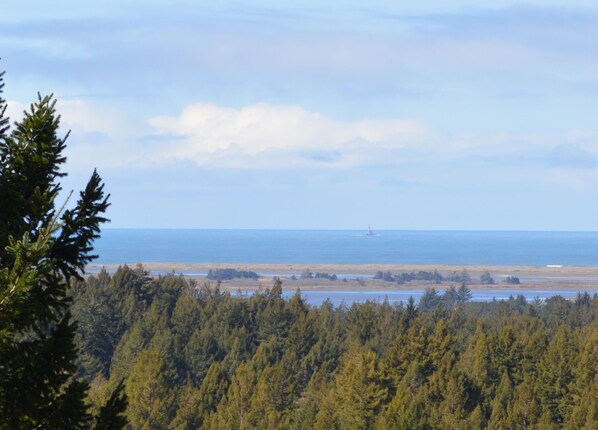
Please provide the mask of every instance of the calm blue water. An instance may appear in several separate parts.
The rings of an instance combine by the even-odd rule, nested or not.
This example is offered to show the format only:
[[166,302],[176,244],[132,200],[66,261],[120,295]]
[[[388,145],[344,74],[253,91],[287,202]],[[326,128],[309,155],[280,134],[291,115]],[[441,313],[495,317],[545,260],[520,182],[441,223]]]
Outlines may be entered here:
[[364,231],[336,230],[235,230],[139,229],[105,229],[96,244],[95,251],[100,257],[93,263],[102,264],[111,264],[145,262],[175,262],[337,264],[438,264],[461,265],[564,265],[587,266],[598,265],[598,232],[493,232],[471,231],[377,231],[375,236],[367,236]]
[[[381,302],[388,298],[389,304],[407,303],[409,297],[413,297],[417,303],[424,293],[424,289],[413,289],[415,290],[355,291],[338,290],[322,291],[302,291],[301,294],[308,304],[317,306],[321,305],[325,300],[330,300],[333,305],[338,306],[343,303],[349,306],[354,302],[364,302],[369,300]],[[571,290],[502,290],[498,289],[486,290],[482,290],[472,289],[472,301],[485,302],[489,302],[493,300],[507,300],[511,297],[524,296],[528,302],[538,299],[544,300],[557,295],[567,299],[575,299],[579,292]],[[292,297],[295,293],[291,291],[283,291],[283,297],[288,299]],[[592,295],[597,292],[597,290],[587,292]],[[442,290],[438,292],[442,295]]]

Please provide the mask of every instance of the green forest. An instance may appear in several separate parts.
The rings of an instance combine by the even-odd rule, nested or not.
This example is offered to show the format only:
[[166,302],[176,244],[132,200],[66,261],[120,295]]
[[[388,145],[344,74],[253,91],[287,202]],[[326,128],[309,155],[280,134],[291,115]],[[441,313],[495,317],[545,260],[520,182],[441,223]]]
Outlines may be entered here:
[[487,303],[444,300],[439,294],[434,306],[420,309],[412,300],[405,304],[368,302],[336,307],[328,301],[317,307],[308,305],[298,291],[291,299],[283,300],[281,281],[247,298],[219,290],[218,284],[197,285],[175,274],[153,278],[141,267],[121,266],[112,276],[104,271],[75,285],[73,314],[79,325],[78,336],[80,376],[90,383],[90,401],[97,409],[123,380],[129,404],[126,412],[131,428],[164,429],[276,429],[596,429],[598,415],[598,295],[580,294],[574,302],[559,297],[527,303],[523,297]]

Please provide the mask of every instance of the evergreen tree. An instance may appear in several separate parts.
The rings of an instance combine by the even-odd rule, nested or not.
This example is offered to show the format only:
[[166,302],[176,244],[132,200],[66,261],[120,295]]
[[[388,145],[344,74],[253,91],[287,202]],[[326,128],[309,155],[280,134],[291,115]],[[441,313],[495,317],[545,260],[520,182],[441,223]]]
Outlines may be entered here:
[[411,295],[409,298],[403,314],[400,319],[400,326],[404,332],[406,331],[419,314],[419,310],[415,303],[415,299]]
[[254,392],[256,381],[256,377],[255,372],[251,365],[243,363],[238,367],[230,385],[226,396],[218,408],[216,416],[217,420],[217,428],[228,429],[244,429],[255,428],[251,420],[251,398]]
[[[94,259],[92,243],[99,235],[100,225],[107,220],[102,216],[108,206],[100,176],[94,171],[85,189],[80,194],[74,208],[57,210],[55,204],[61,188],[59,179],[67,174],[60,170],[66,159],[63,155],[66,138],[57,136],[61,117],[56,114],[54,96],[39,96],[8,136],[6,102],[0,97],[0,384],[0,428],[87,428],[91,421],[85,402],[87,384],[75,379],[77,351],[75,344],[76,325],[71,319],[69,289],[74,281],[79,280],[86,264]],[[104,408],[103,416],[116,416],[125,403],[116,400]],[[4,84],[0,74],[0,94]]]
[[494,398],[491,405],[491,415],[488,424],[489,428],[500,430],[508,430],[510,427],[507,418],[508,408],[511,402],[513,393],[513,387],[507,372],[505,371],[502,376]]
[[442,296],[440,296],[435,288],[425,287],[424,293],[420,299],[419,305],[419,309],[424,313],[432,311],[435,307],[442,303]]
[[365,429],[372,428],[375,418],[388,395],[388,392],[382,379],[382,373],[374,352],[359,352],[349,352],[343,368],[337,377],[335,383],[336,405],[338,420],[341,429]]
[[120,314],[115,311],[117,304],[114,297],[104,285],[97,285],[92,281],[81,287],[75,293],[75,301],[72,308],[73,315],[78,324],[78,334],[77,338],[80,351],[79,364],[85,374],[92,378],[100,374],[105,378],[109,378],[109,369],[114,351],[124,331],[124,324]]
[[455,287],[451,285],[445,292],[442,297],[444,303],[447,308],[452,310],[458,301],[458,293]]
[[271,413],[280,414],[278,421],[281,421],[283,412],[290,410],[302,387],[298,384],[304,379],[300,376],[301,371],[296,354],[293,351],[284,355],[281,360],[265,369],[258,380],[255,399],[256,405],[253,409],[258,411],[261,407],[267,413]]
[[[7,104],[5,99],[2,96],[4,85],[3,78],[5,73],[3,70],[0,74],[0,143],[4,144],[6,138],[6,134],[9,130],[9,119],[6,115]],[[0,159],[0,162],[4,163],[4,159]]]
[[575,352],[575,348],[570,331],[564,327],[561,327],[547,349],[539,364],[539,375],[541,383],[538,390],[539,397],[543,405],[544,418],[549,417],[551,422],[561,425],[567,417],[571,409],[572,405],[571,389],[570,385],[573,380],[573,376],[572,368],[573,362],[572,358]]
[[491,275],[488,271],[484,271],[480,277],[480,282],[483,284],[494,284],[494,280]]
[[463,281],[457,291],[457,302],[462,303],[468,302],[472,298],[472,294],[467,286]]
[[129,406],[127,413],[131,425],[136,429],[158,429],[167,428],[171,418],[173,406],[172,393],[169,389],[166,365],[159,351],[152,349],[148,349],[139,354],[126,384],[126,390],[129,401]]
[[193,387],[190,383],[187,383],[183,389],[178,400],[178,409],[174,420],[171,422],[170,427],[176,430],[194,430],[199,428],[202,421],[203,411],[200,406],[198,389]]
[[426,402],[425,389],[421,385],[417,363],[413,362],[409,367],[406,374],[400,382],[396,390],[396,394],[388,406],[384,419],[383,428],[388,428],[406,430],[429,430],[432,428],[429,422],[431,414]]
[[100,408],[94,427],[94,430],[109,430],[123,428],[127,425],[128,422],[124,414],[128,404],[128,400],[124,393],[125,385],[122,379],[107,401],[105,405]]
[[315,418],[314,429],[318,430],[322,430],[339,429],[337,417],[337,412],[336,401],[334,395],[334,390],[329,390],[326,395],[322,400],[319,411]]
[[531,429],[537,422],[539,418],[539,409],[537,399],[536,401],[537,396],[533,391],[532,383],[528,379],[524,379],[520,385],[516,388],[514,400],[510,408],[509,415],[509,428],[514,429],[520,429],[524,430]]
[[445,411],[444,418],[445,424],[445,428],[459,428],[459,425],[463,422],[467,415],[468,399],[467,390],[469,386],[464,376],[460,374],[453,368],[449,376],[445,393],[443,407],[441,410]]
[[201,412],[215,412],[221,400],[227,392],[229,385],[229,378],[222,363],[214,362],[210,367],[199,389],[198,396]]
[[309,384],[303,391],[300,398],[296,401],[291,420],[291,424],[290,428],[294,430],[313,428],[316,428],[316,418],[321,405],[322,388],[321,385],[323,382],[321,377],[316,376],[310,380]]

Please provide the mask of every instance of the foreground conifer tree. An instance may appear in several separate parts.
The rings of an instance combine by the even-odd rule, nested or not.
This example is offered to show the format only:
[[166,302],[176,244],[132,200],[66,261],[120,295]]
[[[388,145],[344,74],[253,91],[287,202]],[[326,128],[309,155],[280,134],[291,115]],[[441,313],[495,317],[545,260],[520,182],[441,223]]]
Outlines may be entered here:
[[[38,99],[11,130],[6,115],[6,102],[0,97],[0,429],[38,428],[51,429],[76,429],[93,427],[100,428],[122,428],[124,423],[121,415],[127,405],[121,385],[94,419],[87,411],[86,399],[87,384],[75,378],[77,350],[74,343],[76,324],[71,320],[69,287],[72,282],[81,279],[81,272],[86,264],[94,259],[92,243],[99,235],[100,225],[107,220],[102,215],[109,205],[103,190],[104,185],[95,171],[72,209],[56,209],[56,199],[61,188],[58,180],[65,175],[60,169],[66,159],[63,155],[67,136],[58,138],[60,117],[56,114],[54,97],[42,97],[38,95]],[[3,72],[0,76],[0,96],[3,88]]]

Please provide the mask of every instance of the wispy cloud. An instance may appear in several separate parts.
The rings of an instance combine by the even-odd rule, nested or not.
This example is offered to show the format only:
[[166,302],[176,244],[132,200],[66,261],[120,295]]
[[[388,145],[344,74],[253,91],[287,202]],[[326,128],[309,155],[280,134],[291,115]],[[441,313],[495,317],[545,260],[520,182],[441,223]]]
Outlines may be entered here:
[[11,124],[21,119],[23,115],[23,111],[28,109],[29,105],[18,101],[12,100],[7,100],[7,106],[6,117],[10,118]]
[[567,144],[562,144],[555,147],[549,155],[547,160],[550,167],[580,169],[593,169],[598,165],[596,155],[584,149],[577,145]]

